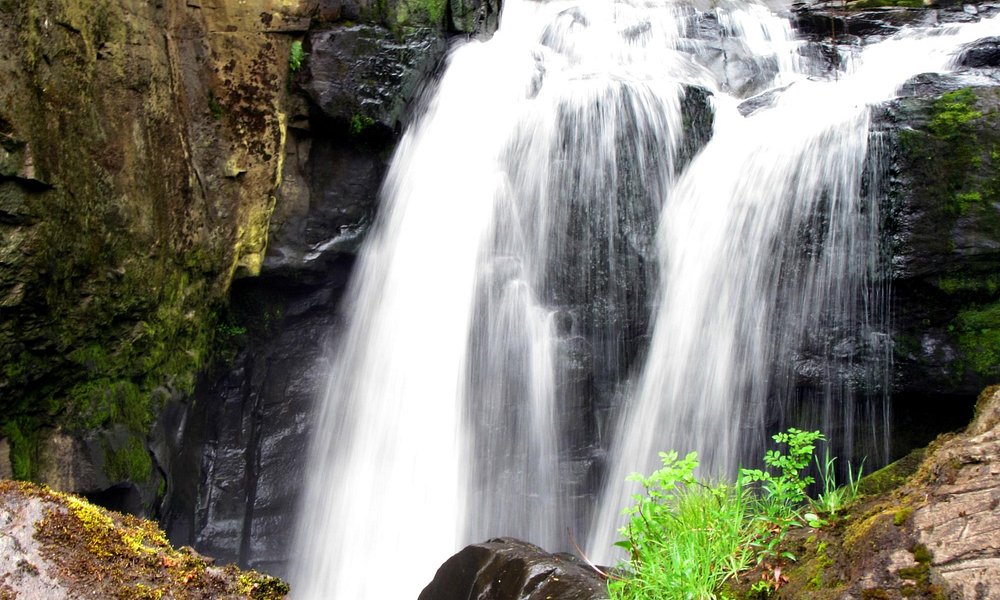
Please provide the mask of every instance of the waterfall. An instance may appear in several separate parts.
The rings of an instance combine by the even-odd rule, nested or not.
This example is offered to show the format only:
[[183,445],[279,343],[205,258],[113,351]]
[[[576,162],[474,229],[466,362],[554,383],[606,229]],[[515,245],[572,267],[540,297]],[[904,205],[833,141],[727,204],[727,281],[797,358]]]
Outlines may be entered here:
[[[594,556],[607,557],[627,494],[623,476],[644,469],[661,448],[699,449],[712,472],[725,472],[758,448],[766,431],[799,415],[884,458],[885,386],[862,398],[852,396],[857,372],[874,381],[886,372],[885,283],[880,277],[878,209],[866,105],[886,98],[911,74],[944,68],[947,49],[974,33],[968,28],[888,42],[865,51],[837,81],[809,81],[788,22],[756,3],[720,3],[708,12],[662,0],[506,1],[500,29],[490,42],[468,42],[452,50],[436,91],[400,142],[382,190],[380,214],[360,255],[345,307],[349,328],[332,355],[327,391],[317,406],[292,579],[296,598],[364,599],[415,598],[442,562],[464,544],[499,535],[516,535],[553,550],[567,549],[566,528],[589,537]],[[775,89],[774,101],[746,117],[738,111],[741,98]],[[871,440],[852,441],[860,414],[877,425]],[[796,382],[811,373],[820,382],[810,398],[799,398]],[[891,63],[896,52],[905,52],[913,64]],[[606,480],[596,512],[593,493]],[[923,43],[918,51],[894,46]]]

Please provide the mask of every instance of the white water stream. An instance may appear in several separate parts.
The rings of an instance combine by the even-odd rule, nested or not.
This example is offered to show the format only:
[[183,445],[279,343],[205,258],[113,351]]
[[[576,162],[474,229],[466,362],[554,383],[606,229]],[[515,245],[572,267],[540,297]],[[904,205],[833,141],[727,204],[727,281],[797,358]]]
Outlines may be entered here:
[[[856,370],[877,384],[888,368],[876,174],[869,171],[868,105],[887,99],[911,75],[945,68],[949,52],[962,42],[997,33],[993,23],[944,29],[878,44],[851,59],[836,81],[809,81],[787,22],[758,4],[720,3],[706,22],[692,6],[649,0],[506,1],[500,29],[488,43],[470,42],[456,49],[421,119],[403,136],[383,189],[381,213],[362,251],[349,295],[348,331],[333,357],[329,387],[317,410],[306,496],[301,510],[292,583],[296,599],[373,600],[415,599],[440,564],[464,544],[499,535],[516,535],[553,550],[567,549],[566,528],[590,537],[591,558],[608,559],[629,491],[622,483],[629,472],[648,469],[660,449],[699,449],[709,470],[722,473],[759,448],[766,430],[797,414],[884,460],[888,408],[883,391],[858,399],[847,382]],[[715,132],[692,161],[699,136],[698,94],[689,85],[711,91]],[[740,98],[778,85],[789,87],[770,105],[745,118],[736,110]],[[822,383],[801,409],[794,381],[811,369]],[[601,445],[608,447],[606,486],[596,512],[589,494],[601,472]],[[871,440],[852,439],[858,429],[871,432]]]

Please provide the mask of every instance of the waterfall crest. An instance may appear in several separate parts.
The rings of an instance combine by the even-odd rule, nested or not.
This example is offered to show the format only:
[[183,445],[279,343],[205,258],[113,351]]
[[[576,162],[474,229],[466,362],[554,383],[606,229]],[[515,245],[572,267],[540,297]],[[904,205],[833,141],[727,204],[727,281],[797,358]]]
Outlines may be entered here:
[[[552,550],[567,549],[566,528],[589,542],[593,557],[607,558],[629,490],[622,485],[626,473],[646,469],[661,448],[698,449],[712,472],[728,472],[761,444],[766,430],[796,411],[858,447],[851,437],[860,418],[877,424],[865,451],[885,455],[886,390],[876,384],[888,366],[885,328],[887,293],[880,275],[877,186],[871,180],[867,104],[891,97],[894,87],[916,72],[944,68],[948,49],[973,34],[969,28],[892,43],[922,43],[918,51],[872,47],[837,81],[809,81],[788,22],[758,3],[728,2],[704,11],[672,2],[636,0],[508,1],[494,39],[457,46],[421,116],[401,140],[383,188],[381,213],[363,248],[348,295],[348,331],[332,355],[329,387],[317,407],[292,580],[297,598],[370,599],[415,598],[441,562],[466,543],[500,535],[517,535]],[[737,107],[742,99],[775,88],[775,100],[745,117]],[[795,396],[804,372],[828,384],[806,400]],[[853,398],[858,372],[876,383],[869,397]],[[715,113],[700,127],[693,103],[708,101]],[[909,52],[914,62],[885,73],[895,52]]]

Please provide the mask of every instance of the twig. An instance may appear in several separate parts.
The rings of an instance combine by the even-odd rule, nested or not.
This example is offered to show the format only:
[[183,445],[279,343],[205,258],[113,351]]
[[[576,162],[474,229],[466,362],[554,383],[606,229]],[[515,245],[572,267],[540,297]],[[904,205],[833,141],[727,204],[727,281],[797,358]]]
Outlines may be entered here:
[[612,579],[618,581],[624,581],[624,579],[610,574],[603,571],[591,561],[589,559],[577,543],[572,533],[571,529],[567,527],[567,533],[570,541],[579,556],[588,566],[605,579]]

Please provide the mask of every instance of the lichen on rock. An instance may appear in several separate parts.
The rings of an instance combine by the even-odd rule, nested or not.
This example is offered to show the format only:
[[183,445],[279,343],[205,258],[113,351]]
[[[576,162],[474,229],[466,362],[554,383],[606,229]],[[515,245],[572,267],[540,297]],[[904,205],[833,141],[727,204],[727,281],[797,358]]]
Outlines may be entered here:
[[288,585],[278,579],[252,571],[242,571],[233,566],[217,567],[208,559],[187,548],[174,549],[167,541],[162,531],[152,522],[108,511],[71,495],[59,493],[27,483],[0,480],[0,511],[3,534],[0,538],[0,575],[9,592],[25,597],[65,598],[96,597],[121,600],[170,598],[187,599],[243,598],[257,600],[279,600],[288,594]]

